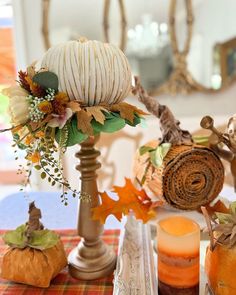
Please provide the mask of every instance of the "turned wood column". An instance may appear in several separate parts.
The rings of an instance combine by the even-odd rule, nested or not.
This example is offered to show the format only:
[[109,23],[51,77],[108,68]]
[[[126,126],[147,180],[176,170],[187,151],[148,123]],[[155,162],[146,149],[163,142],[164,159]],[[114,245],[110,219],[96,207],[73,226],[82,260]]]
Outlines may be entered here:
[[97,177],[96,170],[100,168],[101,164],[97,160],[97,158],[101,153],[95,149],[95,143],[98,141],[99,137],[89,137],[87,140],[80,144],[81,150],[74,155],[80,159],[80,164],[75,167],[81,174],[81,198],[79,202],[78,227],[78,234],[81,238],[81,240],[77,247],[71,251],[68,257],[69,267],[69,271],[72,276],[79,279],[90,280],[96,279],[107,276],[112,273],[115,267],[116,260],[116,256],[112,249],[101,240],[101,236],[103,232],[103,225],[98,221],[93,221],[92,218],[91,208],[98,206],[101,203],[98,195],[97,183],[96,179]]

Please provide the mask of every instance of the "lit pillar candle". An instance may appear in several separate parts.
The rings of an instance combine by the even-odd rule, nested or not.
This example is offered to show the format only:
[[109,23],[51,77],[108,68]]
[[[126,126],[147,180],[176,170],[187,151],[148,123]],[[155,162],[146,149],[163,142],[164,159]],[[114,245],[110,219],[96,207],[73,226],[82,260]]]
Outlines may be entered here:
[[159,221],[157,228],[158,254],[158,283],[159,295],[195,295],[199,294],[199,259],[200,237],[200,229],[197,223],[188,218],[180,216],[173,216]]

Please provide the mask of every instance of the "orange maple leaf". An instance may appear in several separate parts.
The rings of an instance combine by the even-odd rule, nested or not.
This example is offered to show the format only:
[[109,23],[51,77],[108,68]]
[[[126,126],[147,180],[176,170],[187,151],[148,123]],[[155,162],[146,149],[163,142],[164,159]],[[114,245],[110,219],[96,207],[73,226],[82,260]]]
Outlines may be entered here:
[[116,193],[118,194],[119,198],[119,204],[122,208],[122,212],[126,215],[128,214],[131,209],[138,220],[139,219],[140,219],[145,223],[150,219],[154,217],[155,216],[155,212],[151,209],[152,204],[151,200],[143,189],[140,190],[136,189],[130,179],[126,178],[125,179],[125,186],[123,187],[114,186],[113,188]]
[[113,214],[120,222],[122,217],[122,212],[116,210],[118,201],[115,201],[108,196],[106,192],[102,192],[104,193],[100,193],[101,201],[102,199],[102,204],[99,206],[91,209],[93,213],[92,219],[95,220],[99,220],[103,225],[105,222],[107,217],[111,214]]
[[119,221],[123,215],[121,214],[128,215],[131,210],[132,210],[136,218],[142,220],[145,224],[149,220],[155,216],[155,213],[152,209],[152,204],[153,205],[151,200],[143,189],[141,190],[136,189],[130,179],[125,178],[125,184],[123,187],[115,186],[113,187],[113,191],[116,192],[120,199],[117,201],[112,200],[106,193],[101,194],[102,201],[102,205],[92,209],[93,213],[93,220],[100,220],[100,222],[104,223],[108,215],[113,214]]

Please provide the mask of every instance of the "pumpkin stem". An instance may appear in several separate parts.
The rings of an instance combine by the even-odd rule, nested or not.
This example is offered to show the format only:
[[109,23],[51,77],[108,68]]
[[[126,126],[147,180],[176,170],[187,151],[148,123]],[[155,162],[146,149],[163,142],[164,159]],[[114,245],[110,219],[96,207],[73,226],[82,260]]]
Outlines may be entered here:
[[135,85],[132,90],[133,94],[138,96],[140,101],[146,106],[147,110],[159,119],[161,132],[162,132],[162,139],[160,144],[165,143],[170,143],[174,145],[179,145],[183,144],[190,145],[194,142],[191,135],[187,130],[180,129],[180,123],[174,116],[170,109],[166,105],[162,105],[153,97],[149,96],[147,92],[140,83],[140,79],[136,75],[135,80]]
[[43,230],[44,228],[43,224],[40,222],[41,214],[41,210],[36,207],[34,202],[31,202],[29,205],[29,212],[28,210],[29,215],[29,219],[27,223],[27,227],[26,234],[27,240],[29,241],[32,235],[32,231],[33,232],[36,230]]
[[84,43],[88,41],[88,39],[86,37],[82,36],[81,36],[77,39],[80,43]]

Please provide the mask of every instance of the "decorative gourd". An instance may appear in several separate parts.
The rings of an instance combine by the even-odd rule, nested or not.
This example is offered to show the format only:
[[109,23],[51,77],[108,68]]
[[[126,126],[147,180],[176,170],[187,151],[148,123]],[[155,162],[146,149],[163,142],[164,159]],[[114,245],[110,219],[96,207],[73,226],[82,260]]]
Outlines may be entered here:
[[236,260],[236,202],[232,202],[229,207],[227,213],[215,212],[211,216],[206,208],[202,207],[202,211],[205,216],[210,238],[210,245],[207,247],[205,261],[205,271],[207,276],[208,282],[208,288],[210,288],[212,294],[217,295],[231,295],[236,294],[236,282],[235,278]]
[[41,218],[41,210],[37,208],[33,202],[29,204],[29,219],[27,223],[20,226],[15,230],[7,232],[4,236],[3,239],[9,247],[4,255],[2,259],[1,271],[0,276],[5,279],[16,282],[44,288],[49,287],[51,280],[58,275],[58,274],[67,264],[67,259],[63,244],[57,234],[52,231],[45,229],[39,219]]
[[[139,150],[136,155],[134,165],[134,175],[144,188],[149,190],[157,197],[166,203],[176,208],[186,210],[194,210],[210,202],[216,198],[222,189],[224,180],[224,168],[218,156],[211,150],[204,146],[194,144],[190,145],[182,145],[174,145],[170,147],[166,155],[158,167],[153,164],[152,157],[149,152],[147,152],[141,155]],[[153,154],[157,153],[158,141],[153,140],[142,147],[153,148]]]
[[151,190],[154,194],[165,202],[178,209],[190,210],[199,209],[199,207],[208,203],[218,196],[223,186],[224,178],[224,168],[218,156],[210,149],[204,146],[195,144],[191,134],[186,130],[180,129],[180,122],[176,119],[171,111],[167,106],[159,104],[156,98],[150,97],[142,86],[137,78],[135,78],[135,87],[132,93],[137,93],[140,100],[152,114],[159,118],[160,127],[162,134],[162,138],[158,141],[153,141],[140,148],[135,160],[135,164],[134,175],[141,185]]
[[84,38],[81,39],[60,44],[53,47],[48,50],[43,57],[41,62],[41,66],[46,68],[57,75],[59,79],[59,90],[66,93],[71,100],[77,100],[82,101],[85,105],[92,106],[106,103],[107,104],[112,104],[121,102],[127,96],[131,89],[131,71],[127,59],[121,50],[117,47],[111,44],[88,40]]
[[211,251],[210,247],[207,248],[205,262],[205,269],[208,280],[209,285],[212,290],[214,295],[231,295],[236,294],[236,282],[235,278],[236,260],[236,247],[230,248],[224,245],[217,245],[213,251]]

